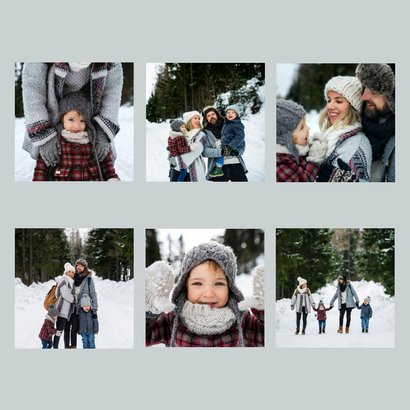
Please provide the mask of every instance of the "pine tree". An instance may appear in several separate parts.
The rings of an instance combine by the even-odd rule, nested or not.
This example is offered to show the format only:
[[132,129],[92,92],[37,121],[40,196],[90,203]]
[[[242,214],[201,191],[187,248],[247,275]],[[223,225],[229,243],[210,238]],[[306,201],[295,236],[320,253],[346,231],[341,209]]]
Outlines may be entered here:
[[157,233],[155,229],[146,229],[146,259],[145,263],[147,268],[149,266],[156,261],[161,260],[160,248],[160,244],[158,240]]

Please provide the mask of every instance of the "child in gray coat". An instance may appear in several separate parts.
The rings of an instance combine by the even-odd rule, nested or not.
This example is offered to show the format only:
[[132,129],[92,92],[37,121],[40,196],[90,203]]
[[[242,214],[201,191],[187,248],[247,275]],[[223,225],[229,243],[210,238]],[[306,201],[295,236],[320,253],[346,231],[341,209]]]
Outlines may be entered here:
[[356,307],[361,310],[361,317],[362,333],[368,333],[369,325],[370,318],[372,317],[372,309],[370,305],[370,300],[371,300],[370,296],[369,296],[364,299],[364,300],[363,304],[359,306]]
[[81,335],[83,344],[83,349],[95,349],[95,334],[97,334],[99,330],[99,325],[97,315],[91,308],[91,300],[88,294],[84,294],[81,299],[80,304],[81,308],[79,312],[79,334]]

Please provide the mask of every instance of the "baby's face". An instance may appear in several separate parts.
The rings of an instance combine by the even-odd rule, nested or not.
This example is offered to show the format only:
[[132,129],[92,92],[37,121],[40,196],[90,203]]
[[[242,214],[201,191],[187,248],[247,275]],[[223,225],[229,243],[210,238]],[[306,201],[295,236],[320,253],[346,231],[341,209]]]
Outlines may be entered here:
[[198,304],[206,304],[214,308],[221,308],[227,305],[229,295],[229,288],[227,279],[222,269],[218,267],[217,268],[208,262],[205,262],[192,269],[187,280],[187,298],[191,303]]
[[85,130],[86,128],[86,123],[84,119],[80,114],[79,112],[75,111],[70,111],[65,114],[64,115],[62,120],[64,129],[70,132],[75,133],[81,132]]
[[232,120],[238,117],[237,116],[237,115],[235,111],[230,109],[229,108],[226,112],[226,117],[228,120]]
[[366,305],[368,305],[369,302],[367,301],[362,302]]
[[306,145],[308,142],[309,133],[310,129],[307,125],[306,122],[306,116],[303,116],[303,117],[296,128],[291,135],[292,139],[295,144],[302,145]]
[[184,123],[180,128],[180,131],[185,134],[186,133],[188,132]]
[[90,311],[91,307],[92,306],[84,306],[82,307],[85,312],[86,312]]

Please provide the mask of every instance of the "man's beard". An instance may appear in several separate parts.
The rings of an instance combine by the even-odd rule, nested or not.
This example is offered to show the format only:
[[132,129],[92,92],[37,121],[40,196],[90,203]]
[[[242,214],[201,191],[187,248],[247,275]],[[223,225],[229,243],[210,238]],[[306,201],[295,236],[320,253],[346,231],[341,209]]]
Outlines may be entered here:
[[369,119],[378,120],[376,119],[383,118],[387,118],[392,113],[386,103],[382,109],[367,109],[365,105],[364,113]]

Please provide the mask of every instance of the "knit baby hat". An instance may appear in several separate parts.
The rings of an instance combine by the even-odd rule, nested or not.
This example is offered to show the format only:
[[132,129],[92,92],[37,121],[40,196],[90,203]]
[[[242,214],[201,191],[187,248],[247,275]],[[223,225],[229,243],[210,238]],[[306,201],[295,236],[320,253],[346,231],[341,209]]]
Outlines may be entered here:
[[357,77],[351,76],[337,76],[332,78],[326,83],[324,91],[324,97],[327,102],[329,92],[332,91],[336,92],[344,97],[357,112],[360,113],[362,105],[361,97],[362,91],[362,86],[360,82]]
[[80,302],[80,306],[83,307],[87,306],[91,306],[91,300],[88,294],[84,294],[81,298]]
[[60,118],[65,114],[70,111],[75,111],[79,112],[84,119],[88,125],[91,121],[91,105],[86,95],[81,91],[77,91],[71,93],[64,96],[59,105],[59,112]]
[[71,265],[71,263],[67,262],[64,265],[64,274],[65,274],[70,271],[71,272],[75,273],[75,269],[74,266]]
[[320,300],[318,304],[318,307],[323,306],[324,306],[324,304],[322,300]]
[[371,299],[370,295],[369,297],[368,295],[364,300],[364,302],[366,302],[370,303]]
[[197,111],[191,111],[183,114],[183,120],[186,125],[194,116],[200,116],[200,113]]
[[360,81],[363,87],[368,88],[375,93],[383,95],[386,99],[387,104],[391,111],[395,114],[395,74],[388,64],[359,64],[356,69],[356,75]]
[[171,130],[175,132],[181,132],[181,126],[185,125],[184,121],[181,119],[176,119],[172,121],[171,120],[170,126]]
[[197,266],[208,260],[212,260],[218,264],[224,272],[228,282],[229,292],[229,296],[227,306],[230,307],[236,318],[239,335],[240,344],[243,345],[243,335],[241,325],[242,314],[238,307],[238,303],[245,298],[235,283],[237,272],[237,264],[235,255],[232,248],[216,242],[211,241],[196,246],[187,252],[182,263],[180,274],[171,296],[171,302],[175,304],[175,311],[174,309],[175,318],[171,338],[170,346],[174,346],[175,338],[178,326],[178,317],[182,310],[187,299],[186,281],[191,271]]
[[299,152],[292,139],[292,134],[306,113],[302,106],[291,100],[278,99],[276,105],[276,115],[277,137],[277,143],[286,147],[295,158],[298,163]]
[[297,280],[299,284],[299,286],[304,285],[302,284],[307,284],[307,280],[301,277],[298,277]]
[[52,318],[56,317],[57,315],[58,317],[59,312],[55,305],[53,304],[52,303],[49,307],[48,312],[47,314]]
[[240,117],[240,113],[241,111],[240,106],[237,104],[231,104],[233,105],[229,105],[225,110],[225,114],[228,110],[233,110],[237,115],[237,117]]

